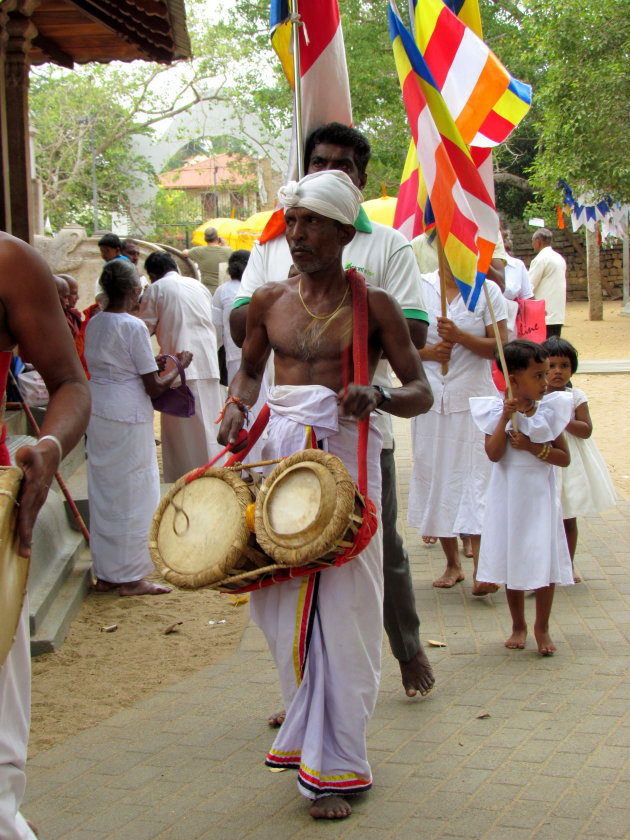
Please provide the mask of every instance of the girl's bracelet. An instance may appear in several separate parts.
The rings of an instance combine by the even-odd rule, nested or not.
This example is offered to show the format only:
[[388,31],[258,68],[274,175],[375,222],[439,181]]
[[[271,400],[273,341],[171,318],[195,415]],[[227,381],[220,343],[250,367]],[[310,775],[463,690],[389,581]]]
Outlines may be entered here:
[[551,452],[552,447],[550,443],[545,443],[540,451],[537,455],[538,458],[542,460],[546,460]]

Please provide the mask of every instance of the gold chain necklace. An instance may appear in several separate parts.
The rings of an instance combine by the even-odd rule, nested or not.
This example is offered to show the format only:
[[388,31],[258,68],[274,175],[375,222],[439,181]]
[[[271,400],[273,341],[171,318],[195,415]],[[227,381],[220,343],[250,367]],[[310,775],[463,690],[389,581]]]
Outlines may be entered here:
[[311,317],[318,320],[326,320],[332,318],[342,307],[348,295],[350,286],[348,284],[344,294],[340,302],[334,311],[326,315],[319,315],[311,311],[306,304],[302,295],[301,288],[301,277],[298,283],[298,292],[300,300],[304,308]]

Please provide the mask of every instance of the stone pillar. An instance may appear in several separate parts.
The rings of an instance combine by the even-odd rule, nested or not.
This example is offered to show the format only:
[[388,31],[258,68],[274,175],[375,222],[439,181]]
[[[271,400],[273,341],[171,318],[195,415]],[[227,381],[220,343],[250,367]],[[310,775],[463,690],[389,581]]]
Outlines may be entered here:
[[31,205],[32,179],[29,130],[28,97],[29,74],[28,53],[33,38],[38,32],[28,16],[36,4],[19,3],[20,11],[11,12],[6,25],[7,33],[5,72],[5,94],[6,112],[11,118],[11,125],[8,134],[8,158],[10,162],[9,196],[11,211],[11,234],[32,243],[32,220]]

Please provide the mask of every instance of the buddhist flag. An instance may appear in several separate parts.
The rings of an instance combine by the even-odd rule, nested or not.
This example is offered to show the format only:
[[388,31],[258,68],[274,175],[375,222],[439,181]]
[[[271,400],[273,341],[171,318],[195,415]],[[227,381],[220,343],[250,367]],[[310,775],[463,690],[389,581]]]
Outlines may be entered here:
[[[352,125],[352,114],[349,83],[344,42],[337,0],[299,0],[298,4],[290,0],[272,0],[270,18],[272,44],[280,59],[286,77],[292,89],[295,89],[291,33],[296,5],[299,25],[302,131],[305,139],[316,128],[326,123],[335,121],[348,125]],[[297,170],[297,152],[295,138],[295,119],[294,115],[294,139],[292,143],[290,173]]]
[[447,260],[463,297],[470,309],[474,309],[499,233],[498,220],[493,201],[442,95],[440,89],[413,38],[394,10],[390,1],[388,12],[393,51],[418,162],[422,171],[428,201],[423,206],[423,211],[432,213]]
[[[528,111],[531,103],[531,87],[513,78],[481,38],[481,25],[477,0],[448,0],[446,4],[439,0],[414,0],[415,9],[414,22],[415,41],[452,116],[463,140],[467,144],[478,167],[482,167],[482,176],[489,192],[493,197],[493,188],[490,149],[504,141]],[[413,184],[407,182],[412,173],[406,167],[402,178],[396,217],[394,225],[411,237],[425,230],[425,209],[419,201],[414,207],[412,194]],[[422,173],[417,173],[414,180],[422,182]]]

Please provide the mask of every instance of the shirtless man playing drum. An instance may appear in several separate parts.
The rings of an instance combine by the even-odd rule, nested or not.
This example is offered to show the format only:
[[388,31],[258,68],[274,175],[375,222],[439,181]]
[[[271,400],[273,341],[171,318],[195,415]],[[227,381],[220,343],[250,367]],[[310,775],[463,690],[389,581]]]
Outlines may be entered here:
[[[71,451],[86,429],[90,410],[89,388],[61,307],[51,272],[44,261],[33,248],[4,232],[0,232],[0,366],[4,373],[2,390],[5,386],[11,349],[18,343],[45,381],[50,398],[39,441],[35,446],[23,446],[16,452],[15,462],[24,472],[17,525],[20,556],[30,557],[32,533],[36,517],[45,500],[63,454]],[[19,811],[25,785],[24,771],[30,719],[30,649],[28,619],[28,606],[25,601],[13,645],[0,671],[0,837],[4,840],[32,840],[36,835]],[[0,464],[8,465],[8,453],[4,444],[0,444]]]
[[[266,457],[282,457],[305,447],[307,426],[313,429],[320,447],[339,456],[357,480],[357,422],[377,410],[408,418],[430,410],[432,395],[400,307],[384,290],[367,288],[368,317],[366,326],[370,378],[381,355],[387,358],[403,386],[388,390],[370,385],[349,384],[345,390],[341,353],[350,341],[353,327],[349,282],[341,260],[343,247],[353,238],[361,194],[344,172],[330,171],[312,174],[281,189],[278,197],[285,210],[286,236],[298,274],[283,282],[265,284],[253,294],[247,313],[247,329],[240,370],[232,381],[219,436],[221,443],[235,442],[243,425],[247,406],[255,403],[269,351],[274,350],[275,382],[267,400],[271,410]],[[375,706],[380,673],[383,589],[381,529],[363,552],[347,564],[251,593],[251,614],[265,634],[277,664],[287,716],[266,759],[267,765],[298,770],[298,790],[311,801],[310,814],[315,818],[345,818],[352,812],[346,796],[368,790],[372,782],[366,744],[366,726]],[[367,454],[368,496],[380,507],[380,434],[371,428]]]

